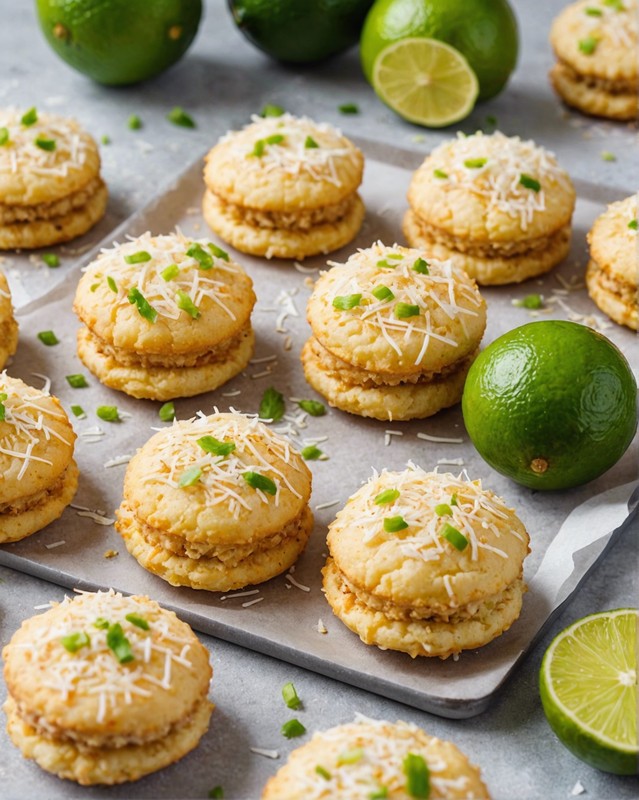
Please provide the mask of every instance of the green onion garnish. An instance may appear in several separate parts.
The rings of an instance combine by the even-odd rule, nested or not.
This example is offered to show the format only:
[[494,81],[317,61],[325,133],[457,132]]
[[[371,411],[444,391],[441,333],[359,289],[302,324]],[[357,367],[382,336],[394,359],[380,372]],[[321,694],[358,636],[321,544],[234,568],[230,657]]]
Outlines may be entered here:
[[227,262],[231,261],[228,253],[214,243],[208,243],[208,247],[214,256]]
[[336,763],[339,766],[356,763],[361,760],[364,754],[364,750],[361,748],[353,748],[342,752],[338,755]]
[[48,152],[52,152],[56,150],[56,139],[47,139],[44,135],[40,134],[34,139],[34,144],[39,148],[43,150]]
[[447,175],[449,174],[444,171],[440,169],[434,169],[433,173],[434,177],[438,178],[439,179],[446,179],[450,176]]
[[322,416],[326,414],[326,409],[323,403],[315,400],[303,400],[298,401],[298,406],[311,416],[316,417]]
[[419,256],[415,261],[411,269],[419,274],[426,275],[430,274],[428,262]]
[[374,503],[377,505],[388,505],[394,502],[400,495],[400,491],[396,489],[387,489],[378,494],[374,499]]
[[130,613],[125,616],[126,620],[135,626],[143,630],[148,631],[150,627],[148,621],[142,617],[134,613]]
[[277,492],[277,488],[274,482],[267,477],[253,471],[248,471],[241,474],[246,483],[253,488],[267,493],[274,496]]
[[0,127],[0,146],[6,145],[9,141],[10,136],[9,131],[7,127]]
[[45,253],[41,255],[41,257],[43,262],[50,268],[57,268],[60,264],[60,260],[57,254],[53,253]]
[[181,488],[192,486],[198,482],[203,474],[201,468],[195,466],[190,468],[189,468],[183,472],[178,482],[178,486]]
[[172,280],[179,275],[180,271],[179,267],[175,264],[171,264],[161,271],[160,275],[165,282]]
[[288,739],[298,737],[306,733],[306,727],[298,720],[294,718],[281,725],[281,733]]
[[593,36],[589,36],[585,38],[578,41],[578,47],[581,52],[586,55],[592,55],[595,51],[597,47],[598,43],[598,39]]
[[372,293],[375,298],[380,301],[388,301],[393,300],[395,296],[391,289],[383,285],[375,287],[372,291]]
[[602,151],[601,155],[601,159],[606,162],[616,162],[617,158],[616,158],[615,154],[609,151]]
[[106,134],[101,136],[101,142],[103,145],[107,145],[111,144],[111,138],[107,135]]
[[352,309],[360,304],[362,296],[360,292],[359,294],[354,294],[342,296],[336,296],[332,302],[333,307],[340,310],[348,310]]
[[529,309],[539,309],[543,307],[543,297],[539,294],[530,294],[520,299],[513,300],[512,304],[517,307],[521,307]]
[[468,539],[456,528],[448,523],[444,523],[440,531],[440,535],[452,544],[455,548],[461,552],[468,546]]
[[144,263],[150,261],[152,257],[147,251],[139,251],[132,254],[125,256],[124,259],[127,264],[133,264]]
[[193,302],[187,292],[178,289],[175,298],[176,303],[179,309],[183,310],[187,313],[194,319],[197,319],[202,315],[198,308]]
[[541,188],[541,185],[539,181],[529,175],[522,173],[519,180],[519,184],[525,187],[525,188],[533,190],[535,192],[539,192]]
[[268,117],[277,117],[281,116],[285,113],[285,109],[279,105],[273,104],[266,104],[261,111],[260,116],[265,118]]
[[158,414],[160,418],[163,422],[172,422],[175,418],[175,410],[174,403],[170,401],[163,404],[159,410]]
[[186,250],[186,255],[195,259],[198,263],[200,269],[207,270],[213,267],[213,257],[203,249],[201,245],[194,243]]
[[323,451],[319,449],[316,445],[310,445],[305,447],[301,451],[301,455],[304,460],[317,460],[323,455]]
[[315,766],[315,772],[326,780],[331,780],[332,777],[330,772],[320,765]]
[[301,706],[301,701],[292,682],[287,682],[282,688],[282,696],[284,701],[288,708],[296,710]]
[[388,788],[385,786],[380,786],[378,789],[373,791],[369,796],[369,800],[386,800],[388,797]]
[[219,785],[214,787],[209,791],[207,796],[213,800],[223,800],[224,796],[224,791],[222,786]]
[[134,114],[129,117],[128,121],[128,125],[129,129],[134,130],[138,130],[142,128],[143,124],[141,118],[137,115]]
[[196,124],[192,117],[180,107],[176,105],[167,115],[167,120],[178,126],[189,128],[195,128]]
[[0,421],[4,421],[6,416],[6,409],[4,403],[8,396],[6,393],[0,393]]
[[21,118],[21,124],[28,127],[34,124],[38,121],[38,116],[36,108],[32,106]]
[[384,518],[383,525],[385,531],[391,533],[400,531],[409,527],[408,524],[401,515],[396,515],[398,516]]
[[285,403],[283,395],[273,387],[269,387],[265,391],[262,396],[259,408],[259,418],[265,420],[270,420],[276,422],[282,419],[285,412]]
[[418,798],[421,800],[427,800],[430,794],[430,771],[423,757],[418,754],[408,753],[404,759],[403,764],[403,770],[407,780],[406,785],[406,792],[413,798]]
[[584,10],[587,15],[592,16],[600,17],[603,13],[601,9],[594,7],[586,7]]
[[305,149],[315,149],[319,148],[319,144],[310,135],[306,137],[305,143],[304,145]]
[[449,504],[445,503],[441,503],[435,506],[435,513],[439,516],[452,516],[453,512]]
[[61,638],[61,643],[66,650],[71,653],[75,653],[80,649],[90,644],[90,639],[87,633],[83,631],[81,632],[76,632],[68,635]]
[[80,418],[86,418],[86,413],[83,408],[79,405],[71,405],[71,411],[75,417]]
[[75,374],[71,375],[67,375],[66,378],[67,381],[72,388],[84,388],[88,387],[87,381],[84,375],[80,374]]
[[135,286],[128,291],[127,298],[130,303],[136,305],[139,314],[150,322],[155,323],[158,315],[157,311],[151,306],[139,290]]
[[118,291],[117,285],[115,280],[111,276],[107,276],[107,284],[110,289],[115,293],[119,292]]
[[117,406],[107,405],[103,405],[96,408],[96,413],[99,418],[105,421],[113,422],[117,422],[121,421],[118,411]]
[[223,442],[210,435],[206,435],[196,440],[197,444],[206,452],[213,455],[225,457],[227,456],[237,448],[234,442]]
[[95,628],[100,629],[108,629],[110,625],[109,621],[103,617],[98,617],[93,624]]
[[359,114],[359,108],[356,104],[352,103],[345,103],[347,104],[342,104],[338,106],[339,112],[343,114]]
[[51,346],[59,344],[59,340],[58,339],[53,331],[42,331],[37,334],[38,338],[43,344],[47,346]]
[[134,659],[134,657],[129,640],[124,634],[120,623],[109,624],[106,636],[106,644],[112,651],[120,664],[128,663]]
[[419,306],[417,305],[408,304],[403,302],[398,302],[394,308],[394,313],[395,317],[399,319],[403,319],[419,315],[420,311]]
[[627,227],[632,230],[638,230],[638,221],[635,217],[635,219],[630,220]]
[[483,167],[487,162],[487,158],[470,158],[472,159],[467,159],[463,162],[465,167],[471,169],[478,169]]

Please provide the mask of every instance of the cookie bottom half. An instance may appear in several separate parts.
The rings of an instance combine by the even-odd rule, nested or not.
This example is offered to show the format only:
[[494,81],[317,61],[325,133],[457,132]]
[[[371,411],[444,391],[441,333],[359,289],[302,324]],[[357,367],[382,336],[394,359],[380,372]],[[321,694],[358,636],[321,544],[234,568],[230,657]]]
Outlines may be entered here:
[[570,106],[590,115],[625,121],[630,121],[636,119],[639,109],[638,91],[636,86],[631,88],[624,83],[619,84],[618,91],[609,81],[599,82],[595,79],[588,78],[579,74],[566,64],[558,62],[551,69],[549,75],[552,86],[560,97]]
[[588,292],[594,303],[609,317],[615,322],[636,331],[638,330],[638,287],[616,280],[604,270],[594,260],[590,260],[586,271],[586,281]]

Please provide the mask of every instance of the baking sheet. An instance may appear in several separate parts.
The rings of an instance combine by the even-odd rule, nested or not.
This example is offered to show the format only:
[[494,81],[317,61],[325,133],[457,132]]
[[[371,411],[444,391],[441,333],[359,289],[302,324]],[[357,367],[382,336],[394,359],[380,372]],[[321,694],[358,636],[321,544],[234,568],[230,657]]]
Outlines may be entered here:
[[[127,552],[113,527],[83,516],[88,508],[111,519],[120,501],[126,459],[163,424],[156,415],[161,403],[135,400],[98,384],[74,355],[77,321],[70,311],[80,264],[56,288],[19,310],[20,347],[8,372],[39,387],[46,375],[66,408],[78,403],[89,413],[86,420],[73,420],[79,436],[75,453],[82,475],[74,504],[86,510],[68,508],[59,521],[24,541],[0,547],[0,563],[71,588],[108,588],[147,594],[176,612],[199,630],[443,716],[462,718],[482,712],[556,610],[568,599],[627,520],[636,479],[639,447],[636,440],[619,463],[597,481],[566,492],[536,493],[511,482],[485,465],[466,436],[459,408],[446,410],[427,420],[393,424],[359,418],[332,409],[322,418],[305,417],[289,399],[286,420],[273,426],[301,445],[318,438],[328,460],[309,462],[313,475],[314,533],[291,578],[283,575],[255,588],[255,594],[232,593],[228,596],[173,587],[142,569]],[[320,590],[326,529],[338,509],[375,468],[402,469],[410,459],[427,469],[458,472],[463,469],[505,498],[517,511],[531,535],[532,552],[525,564],[525,575],[530,585],[521,617],[510,631],[480,650],[462,653],[459,660],[417,659],[367,646],[334,617]],[[317,398],[304,381],[298,355],[310,331],[303,314],[313,278],[326,259],[306,259],[300,272],[289,263],[235,255],[253,278],[258,299],[252,318],[257,337],[254,361],[245,372],[214,392],[175,402],[178,419],[229,408],[256,413],[263,390],[272,385],[289,398]],[[638,372],[634,334],[607,321],[580,287],[586,261],[585,232],[615,193],[582,183],[576,212],[573,253],[552,275],[522,285],[481,290],[488,303],[488,326],[483,344],[532,318],[587,318],[622,348]],[[362,193],[368,209],[365,225],[354,244],[330,257],[343,262],[354,247],[365,247],[378,238],[388,244],[403,240],[400,226],[410,174],[423,157],[370,142],[359,142],[368,158]],[[205,237],[210,234],[198,211],[203,190],[200,158],[164,193],[118,228],[103,246],[149,230],[162,234],[179,226],[188,236]],[[539,313],[513,307],[512,300],[537,291],[545,296],[549,309]],[[119,423],[104,423],[94,415],[98,405],[116,405],[125,419]],[[69,387],[63,376],[79,372],[87,375],[90,387],[79,390]],[[39,343],[36,332],[50,329],[56,333],[61,344],[48,348]],[[463,444],[432,443],[419,438],[417,433],[463,438]],[[119,552],[115,558],[104,558],[111,549]],[[319,633],[320,619],[329,632]]]

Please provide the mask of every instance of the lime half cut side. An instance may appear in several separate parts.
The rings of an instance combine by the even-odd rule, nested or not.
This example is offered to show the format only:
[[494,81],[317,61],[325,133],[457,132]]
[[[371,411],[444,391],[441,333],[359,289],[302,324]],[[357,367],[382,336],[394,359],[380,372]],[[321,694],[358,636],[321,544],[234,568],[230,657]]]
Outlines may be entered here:
[[559,634],[550,645],[543,658],[540,674],[540,693],[545,714],[553,730],[565,746],[586,763],[604,771],[622,775],[638,775],[639,753],[637,734],[637,631],[639,616],[637,609],[626,608],[594,614],[578,620]]
[[414,37],[398,41],[381,50],[373,65],[372,84],[380,99],[407,121],[430,127],[442,127],[463,119],[472,111],[479,92],[479,85],[475,73],[461,53],[449,45],[431,38]]

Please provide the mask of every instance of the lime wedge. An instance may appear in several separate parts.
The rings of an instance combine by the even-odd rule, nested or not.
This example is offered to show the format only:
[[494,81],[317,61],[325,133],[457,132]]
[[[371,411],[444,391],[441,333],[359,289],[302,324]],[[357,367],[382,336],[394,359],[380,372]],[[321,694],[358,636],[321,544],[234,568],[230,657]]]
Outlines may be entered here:
[[577,621],[560,633],[553,641],[544,655],[540,672],[540,693],[545,714],[553,730],[565,746],[586,763],[604,771],[622,775],[638,775],[637,702],[637,631],[639,612],[635,609],[620,609],[591,615]]
[[458,50],[440,41],[430,38],[414,37],[398,41],[381,50],[374,62],[372,76],[372,84],[380,99],[406,120],[429,127],[442,127],[465,118],[473,109],[479,90],[477,77],[465,58]]

